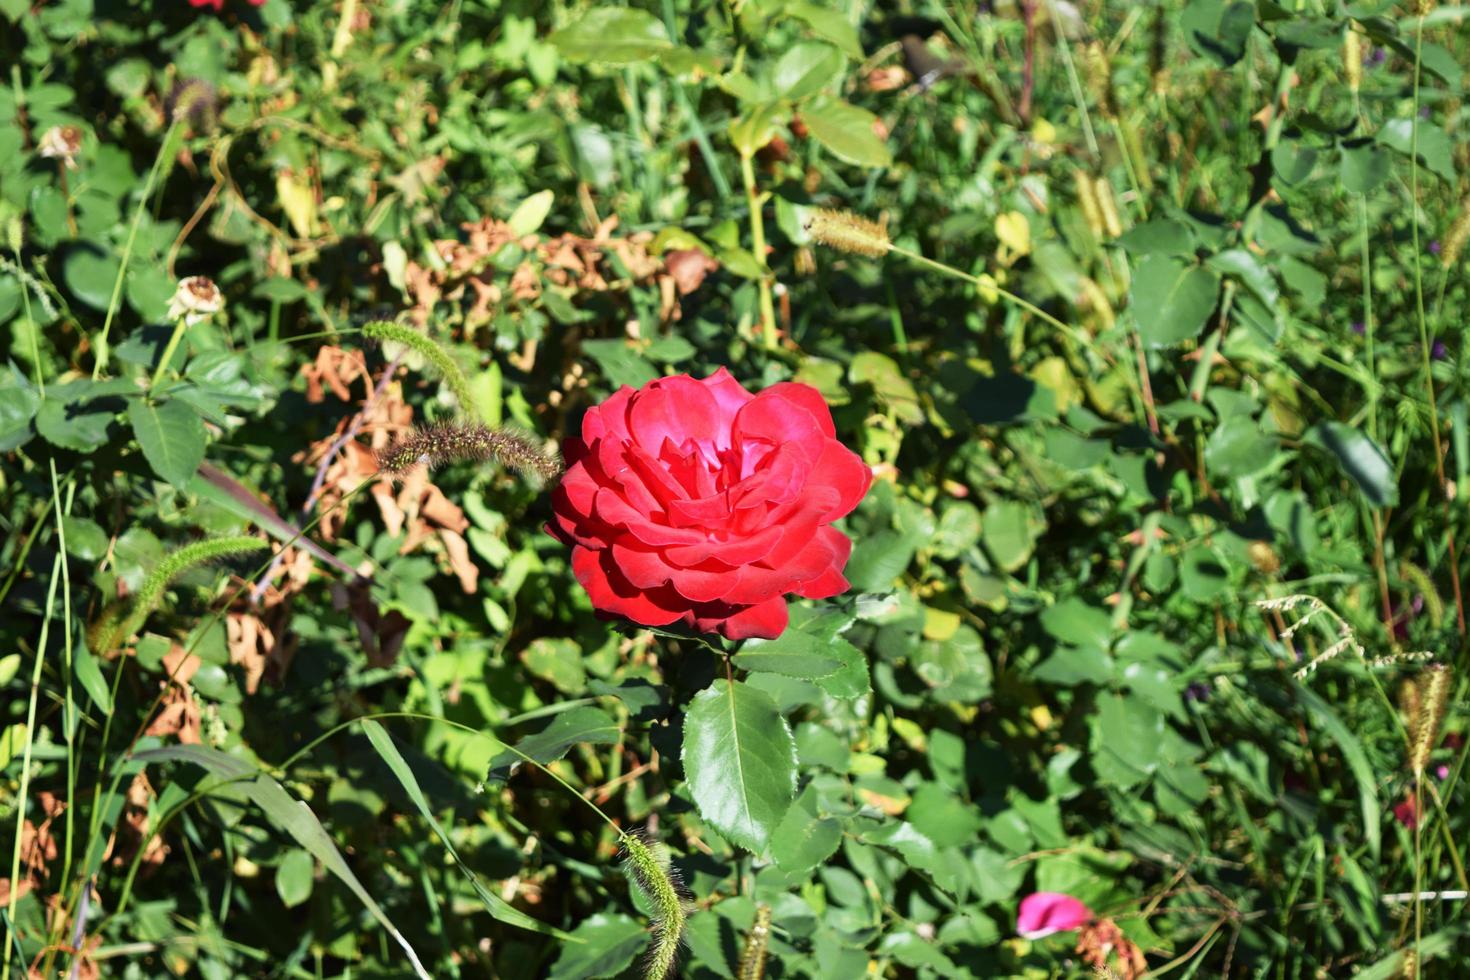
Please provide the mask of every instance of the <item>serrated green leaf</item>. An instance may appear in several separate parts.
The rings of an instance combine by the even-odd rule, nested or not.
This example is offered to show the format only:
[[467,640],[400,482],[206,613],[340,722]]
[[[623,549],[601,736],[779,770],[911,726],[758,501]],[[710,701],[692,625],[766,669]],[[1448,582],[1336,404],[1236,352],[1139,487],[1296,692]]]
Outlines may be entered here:
[[796,750],[791,730],[770,696],[745,684],[719,679],[692,700],[685,719],[682,759],[691,792],[703,820],[730,841],[756,853],[763,852],[792,801],[796,786]]

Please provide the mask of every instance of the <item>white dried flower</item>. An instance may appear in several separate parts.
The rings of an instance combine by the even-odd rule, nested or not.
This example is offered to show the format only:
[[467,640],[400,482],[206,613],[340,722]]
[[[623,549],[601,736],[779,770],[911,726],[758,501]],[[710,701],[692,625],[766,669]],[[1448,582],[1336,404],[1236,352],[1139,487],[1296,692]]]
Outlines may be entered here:
[[206,276],[191,276],[179,281],[176,291],[171,300],[168,312],[169,319],[183,318],[186,324],[192,326],[207,319],[222,308],[223,298],[216,284]]
[[82,132],[78,127],[69,125],[63,126],[58,125],[50,128],[42,136],[36,151],[44,158],[59,159],[67,169],[77,169],[76,158],[81,148]]

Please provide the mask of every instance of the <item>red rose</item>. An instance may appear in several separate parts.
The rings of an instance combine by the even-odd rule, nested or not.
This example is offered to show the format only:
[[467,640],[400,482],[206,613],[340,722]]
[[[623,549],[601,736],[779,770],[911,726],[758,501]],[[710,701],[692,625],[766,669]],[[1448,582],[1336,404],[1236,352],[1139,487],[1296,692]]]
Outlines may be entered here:
[[702,381],[683,375],[658,379],[635,391],[625,386],[584,416],[581,437],[564,445],[569,468],[554,496],[555,521],[547,529],[572,547],[573,570],[599,612],[655,627],[681,621],[703,632],[719,632],[731,639],[778,636],[787,626],[786,593],[817,599],[838,595],[850,587],[842,572],[852,549],[851,540],[829,525],[854,509],[872,482],[869,467],[837,440],[830,412],[818,391],[802,383],[781,383],[753,396],[723,369]]

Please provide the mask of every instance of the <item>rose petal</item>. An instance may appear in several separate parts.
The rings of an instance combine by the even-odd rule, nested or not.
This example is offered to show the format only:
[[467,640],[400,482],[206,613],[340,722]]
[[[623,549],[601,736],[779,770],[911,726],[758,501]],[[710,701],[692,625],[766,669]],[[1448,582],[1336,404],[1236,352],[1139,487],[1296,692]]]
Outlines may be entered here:
[[[737,447],[747,439],[779,446],[791,445],[800,450],[808,460],[814,461],[818,459],[828,438],[822,425],[803,404],[768,390],[758,395],[739,411],[732,428],[732,441]],[[826,425],[831,425],[829,412]]]
[[739,607],[723,617],[705,617],[695,613],[694,628],[707,632],[720,632],[729,639],[738,641],[750,638],[773,639],[779,637],[788,624],[788,611],[785,599],[774,598],[765,602],[751,606]]
[[627,423],[627,412],[636,390],[625,385],[608,398],[599,404],[588,409],[582,419],[582,440],[589,446],[598,439],[610,438],[617,442],[624,442],[631,438]]
[[572,557],[573,571],[579,582],[587,592],[594,606],[601,614],[622,616],[644,626],[660,626],[667,625],[685,616],[689,611],[670,590],[640,590],[631,585],[612,564],[610,550],[596,551],[574,547]]
[[725,368],[721,367],[715,373],[700,381],[715,399],[724,423],[722,438],[717,444],[719,449],[724,450],[730,447],[730,432],[735,418],[741,408],[755,397],[740,384]]
[[1022,938],[1037,939],[1057,932],[1073,930],[1085,924],[1094,917],[1092,911],[1081,901],[1069,895],[1051,892],[1039,892],[1027,896],[1021,901],[1018,915],[1017,932]]
[[871,468],[856,454],[835,440],[828,440],[807,478],[808,485],[829,487],[838,491],[839,499],[835,507],[824,515],[824,519],[830,521],[839,519],[852,511],[863,498],[871,485],[873,477]]
[[830,438],[836,438],[836,432],[829,407],[820,392],[812,386],[798,382],[781,382],[765,390],[760,394],[779,396],[801,406],[815,419],[826,436]]
[[628,415],[629,427],[636,442],[650,454],[659,454],[666,440],[679,447],[689,440],[709,447],[712,453],[720,441],[729,442],[730,422],[723,417],[714,394],[702,383],[686,376],[675,376],[654,381],[638,393],[632,402]]

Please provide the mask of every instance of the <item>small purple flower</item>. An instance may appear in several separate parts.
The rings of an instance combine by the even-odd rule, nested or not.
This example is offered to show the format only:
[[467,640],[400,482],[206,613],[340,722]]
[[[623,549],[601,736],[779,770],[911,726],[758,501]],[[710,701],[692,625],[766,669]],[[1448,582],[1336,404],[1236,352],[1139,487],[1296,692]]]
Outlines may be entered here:
[[1435,360],[1444,360],[1447,355],[1447,349],[1444,343],[1440,341],[1436,341],[1432,344],[1431,351],[1431,357]]
[[1378,47],[1371,47],[1364,57],[1364,63],[1371,67],[1375,67],[1384,63],[1387,59],[1387,52],[1384,48]]
[[1355,334],[1364,335],[1366,331],[1366,326],[1364,321],[1359,320],[1352,323],[1352,329]]
[[1186,701],[1194,701],[1202,703],[1209,700],[1210,694],[1210,687],[1206,684],[1202,682],[1192,682],[1186,688],[1183,695]]
[[1431,114],[1431,107],[1427,106],[1422,106],[1419,112],[1420,118],[1426,120],[1430,118]]
[[1438,256],[1441,253],[1442,247],[1440,240],[1431,240],[1427,247],[1430,254]]

